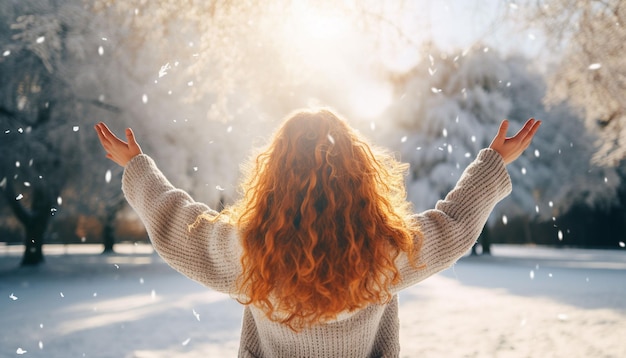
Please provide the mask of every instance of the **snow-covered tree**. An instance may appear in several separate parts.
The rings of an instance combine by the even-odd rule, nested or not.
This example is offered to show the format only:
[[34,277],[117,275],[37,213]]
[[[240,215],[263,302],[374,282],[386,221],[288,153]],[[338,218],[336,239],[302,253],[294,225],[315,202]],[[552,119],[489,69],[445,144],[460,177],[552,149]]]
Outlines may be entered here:
[[106,115],[119,115],[120,109],[107,103],[99,96],[101,51],[94,43],[96,36],[91,30],[89,16],[81,1],[25,1],[0,3],[0,48],[2,52],[0,59],[0,123],[2,130],[0,169],[0,181],[4,198],[3,204],[7,204],[24,227],[25,250],[22,265],[34,265],[43,261],[42,248],[50,220],[54,216],[81,213],[110,217],[111,201],[87,200],[100,190],[109,190],[107,197],[121,198],[121,189],[103,186],[107,163],[101,160],[101,153],[92,129],[95,117]]
[[491,225],[500,218],[525,217],[546,220],[566,210],[574,203],[583,201],[590,205],[600,205],[612,200],[619,182],[614,169],[594,166],[590,160],[595,149],[593,137],[585,131],[584,125],[566,106],[561,105],[546,109],[541,101],[546,91],[542,77],[533,71],[529,61],[521,57],[504,58],[493,50],[479,47],[462,53],[447,54],[430,47],[428,58],[406,74],[397,77],[398,99],[386,115],[400,128],[390,146],[398,148],[403,160],[411,164],[411,172],[408,181],[409,197],[419,211],[430,208],[451,189],[468,163],[473,160],[479,150],[488,146],[503,119],[509,119],[511,132],[518,130],[528,118],[533,117],[544,121],[540,131],[530,148],[515,162],[509,166],[509,171],[515,188],[511,196],[498,205],[490,219]]
[[593,158],[594,162],[604,165],[616,165],[626,157],[626,98],[624,94],[626,87],[626,63],[623,52],[623,45],[626,41],[626,2],[619,0],[559,0],[555,1],[521,1],[508,15],[505,19],[530,28],[539,29],[545,32],[547,53],[555,58],[548,71],[549,77],[546,101],[552,104],[567,101],[581,113],[585,121],[587,128],[598,133],[598,147]]

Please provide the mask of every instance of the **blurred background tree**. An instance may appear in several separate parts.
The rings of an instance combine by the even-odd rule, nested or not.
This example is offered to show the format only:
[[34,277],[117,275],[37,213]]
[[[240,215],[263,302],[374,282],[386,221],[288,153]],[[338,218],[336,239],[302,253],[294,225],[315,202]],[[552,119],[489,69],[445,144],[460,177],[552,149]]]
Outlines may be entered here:
[[[521,219],[526,223],[524,230],[525,242],[532,242],[528,224],[529,220],[549,220],[569,210],[573,204],[582,202],[591,207],[615,204],[615,196],[620,181],[614,167],[603,167],[590,164],[595,148],[593,134],[586,133],[582,122],[565,103],[547,109],[542,102],[547,89],[541,75],[533,70],[528,59],[520,56],[505,56],[483,45],[477,45],[463,52],[447,53],[437,48],[428,49],[429,57],[409,71],[394,79],[397,86],[397,99],[385,115],[392,119],[407,133],[399,139],[386,132],[380,140],[395,139],[386,145],[400,149],[403,161],[409,162],[412,168],[408,182],[409,198],[418,210],[427,210],[453,188],[465,168],[476,156],[479,150],[489,145],[503,118],[511,121],[511,134],[518,130],[529,117],[536,117],[544,122],[540,135],[533,142],[532,149],[527,151],[508,168],[516,190],[496,207],[483,233],[483,240],[487,241],[489,230],[498,220]],[[489,253],[489,242],[483,242],[483,252]]]
[[519,1],[517,5],[506,12],[505,18],[528,28],[540,29],[545,35],[545,48],[551,50],[546,54],[552,58],[548,70],[548,87],[546,99],[549,104],[568,102],[578,111],[584,120],[588,129],[598,134],[597,148],[593,160],[601,165],[616,166],[626,157],[626,98],[624,94],[626,87],[626,60],[622,49],[626,41],[626,2],[619,0],[557,0],[555,1]]

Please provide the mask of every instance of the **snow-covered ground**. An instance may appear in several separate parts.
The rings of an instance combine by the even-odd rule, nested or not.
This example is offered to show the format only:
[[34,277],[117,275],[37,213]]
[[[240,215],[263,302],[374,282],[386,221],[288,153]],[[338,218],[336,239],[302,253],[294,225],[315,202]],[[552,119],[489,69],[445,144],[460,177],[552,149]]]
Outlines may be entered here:
[[[171,269],[145,245],[118,245],[118,254],[99,255],[100,246],[48,246],[46,250],[47,264],[37,268],[17,268],[21,254],[16,248],[0,246],[0,357],[235,357],[238,347],[241,307],[226,296],[211,291],[185,278]],[[492,257],[465,257],[452,268],[400,294],[402,357],[626,357],[626,251],[559,249],[496,245]]]

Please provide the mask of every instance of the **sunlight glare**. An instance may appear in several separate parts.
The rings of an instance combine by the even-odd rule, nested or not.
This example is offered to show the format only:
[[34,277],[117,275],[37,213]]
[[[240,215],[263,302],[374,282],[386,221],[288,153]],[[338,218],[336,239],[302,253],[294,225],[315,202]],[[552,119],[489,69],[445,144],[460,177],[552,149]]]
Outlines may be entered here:
[[372,118],[381,114],[392,102],[392,90],[390,87],[374,81],[369,81],[364,83],[356,84],[352,86],[349,98],[351,108],[356,115],[363,118]]
[[281,35],[283,46],[283,50],[290,54],[295,64],[304,64],[310,71],[323,73],[338,65],[338,57],[337,53],[346,50],[346,44],[353,43],[355,34],[350,29],[349,20],[335,12],[323,11],[310,4],[298,2],[292,5],[287,12]]
[[348,23],[344,18],[335,13],[325,13],[321,10],[305,3],[297,3],[293,5],[291,21],[286,27],[289,35],[298,41],[298,39],[305,40],[313,40],[326,41],[334,38],[341,37],[347,33],[349,29]]

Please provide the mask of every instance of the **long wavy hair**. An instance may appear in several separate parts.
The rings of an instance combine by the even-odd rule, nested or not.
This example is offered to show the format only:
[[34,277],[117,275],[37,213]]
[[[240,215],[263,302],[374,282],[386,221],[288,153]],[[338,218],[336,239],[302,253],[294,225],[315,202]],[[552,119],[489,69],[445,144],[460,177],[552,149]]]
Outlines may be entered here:
[[242,185],[243,198],[225,211],[237,222],[243,244],[242,273],[237,283],[244,304],[252,304],[262,309],[270,319],[287,325],[296,331],[314,324],[334,319],[341,313],[354,311],[373,303],[385,303],[391,299],[390,287],[401,279],[395,260],[401,252],[406,253],[413,264],[421,246],[422,236],[414,220],[410,220],[411,208],[406,199],[404,180],[408,165],[399,163],[386,151],[369,145],[339,117],[329,109],[297,111],[290,115],[276,133],[267,148],[250,161]]

